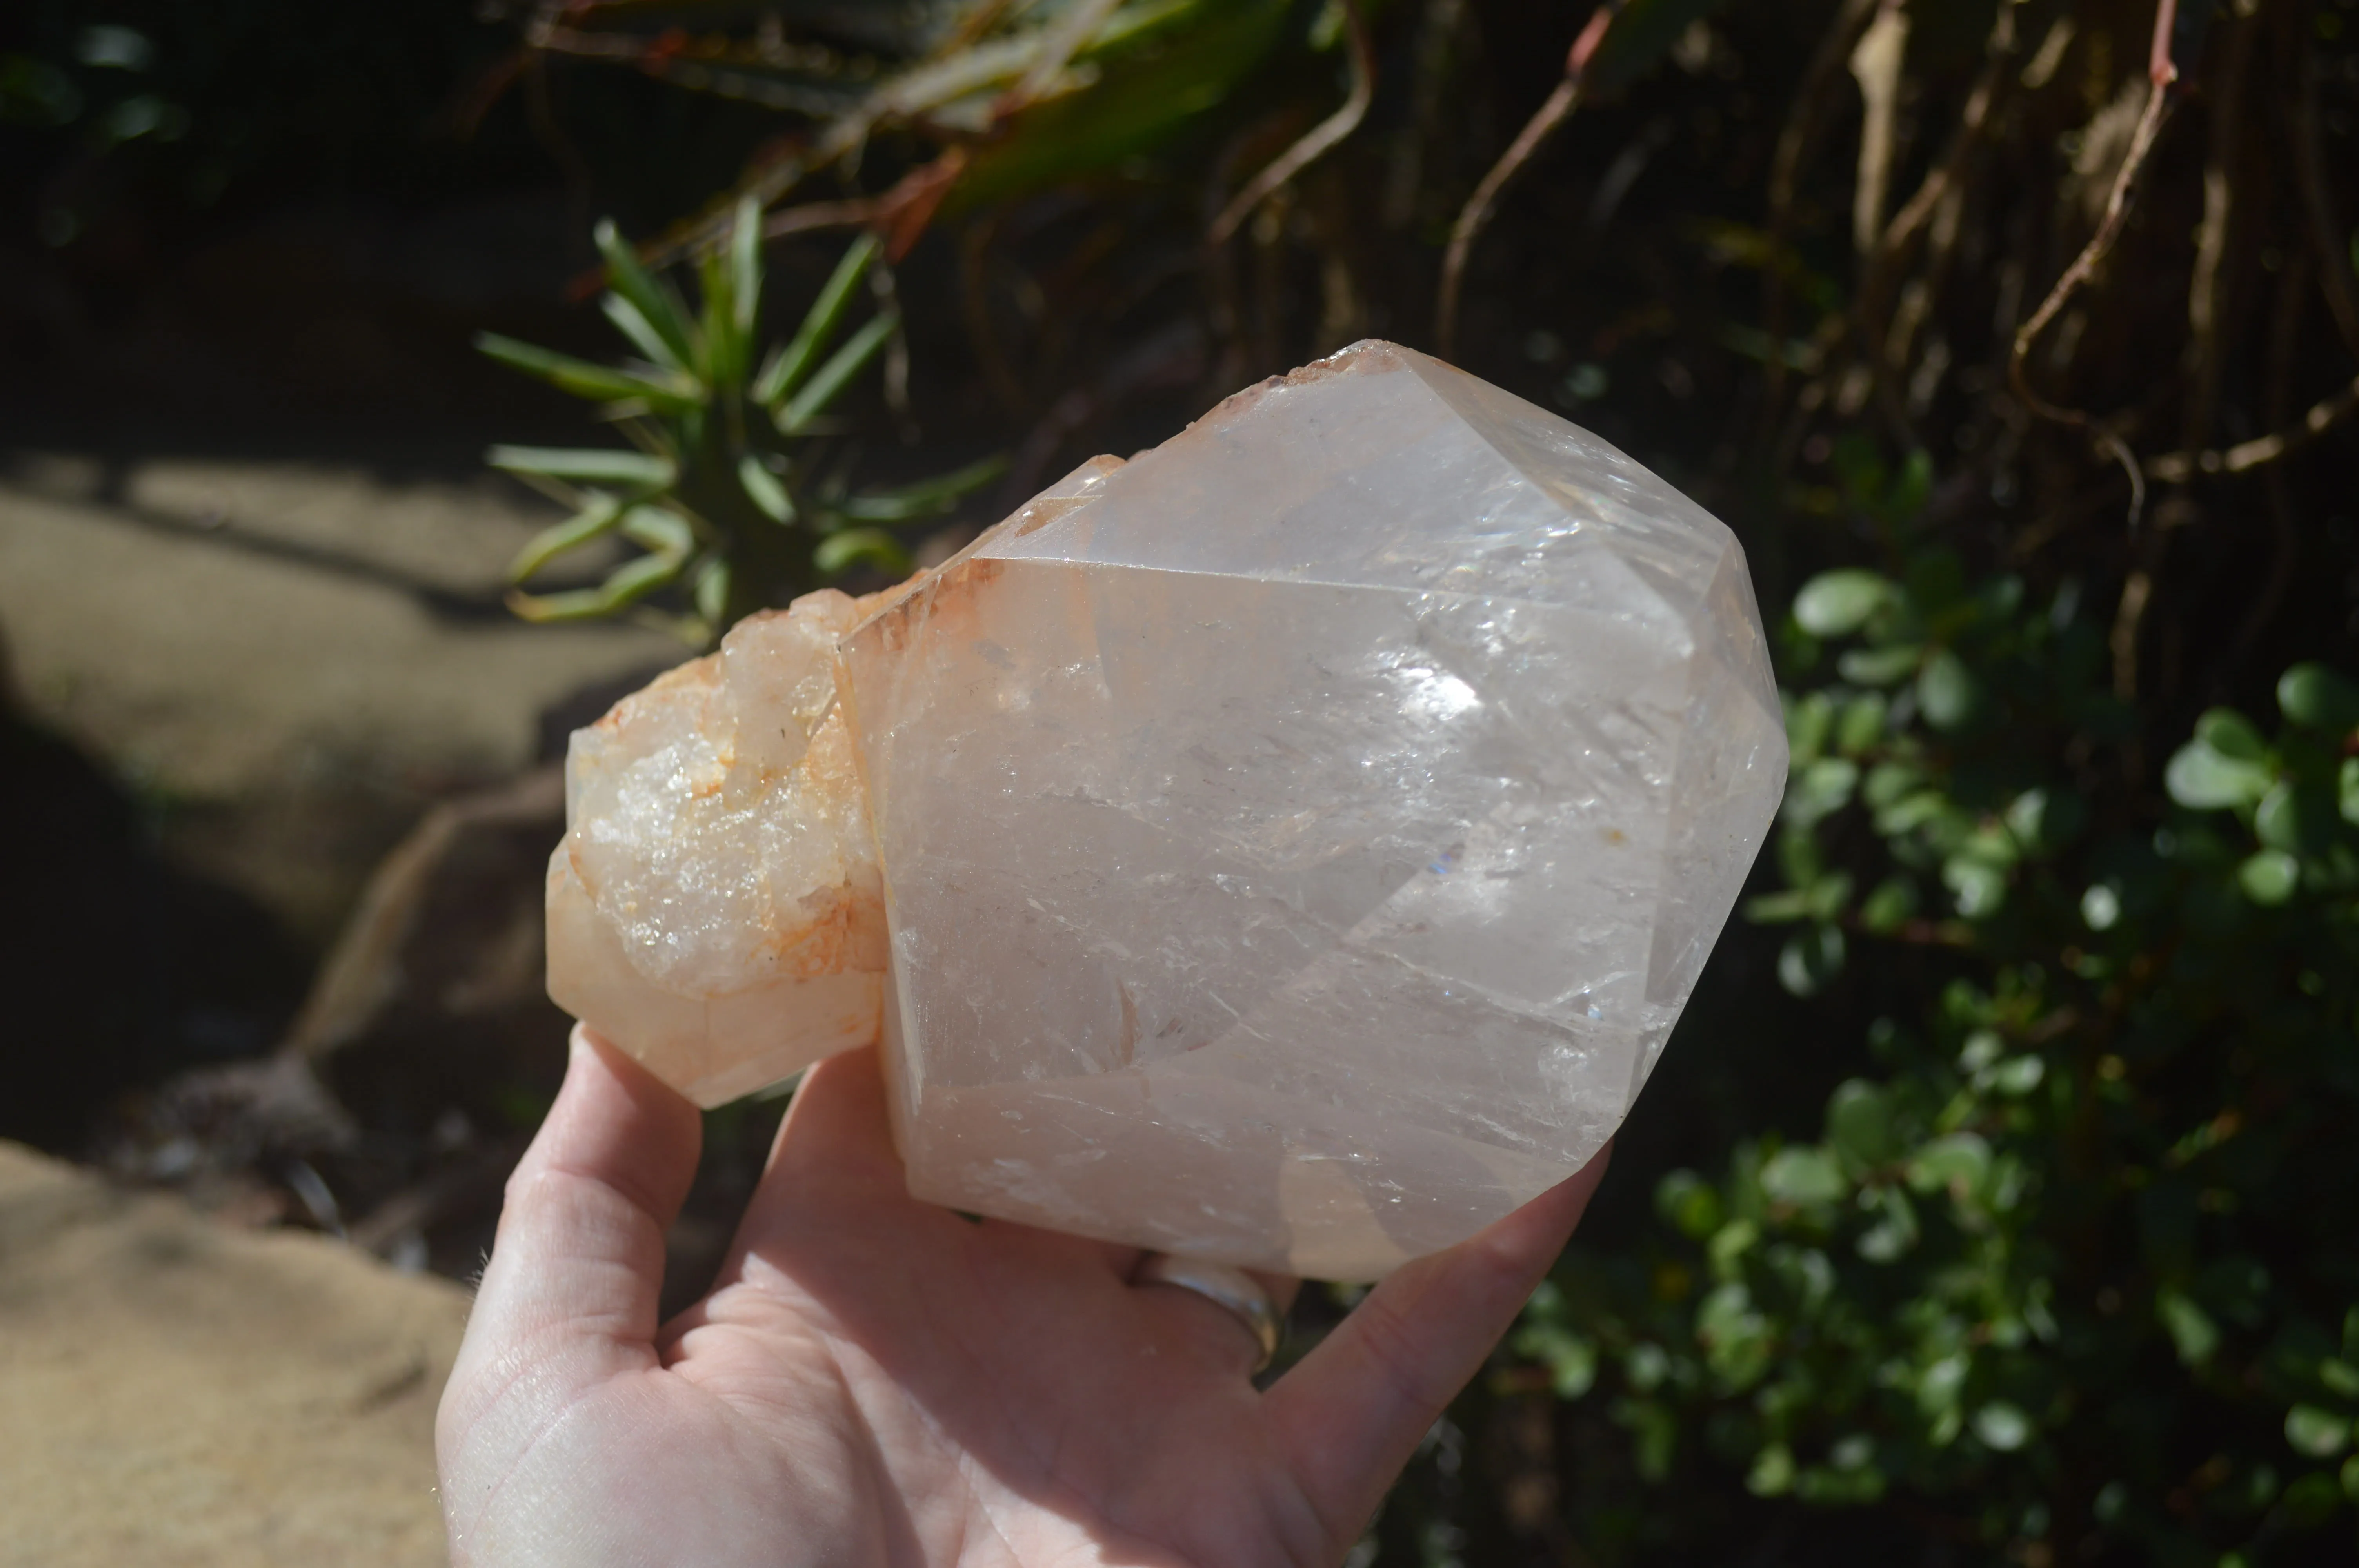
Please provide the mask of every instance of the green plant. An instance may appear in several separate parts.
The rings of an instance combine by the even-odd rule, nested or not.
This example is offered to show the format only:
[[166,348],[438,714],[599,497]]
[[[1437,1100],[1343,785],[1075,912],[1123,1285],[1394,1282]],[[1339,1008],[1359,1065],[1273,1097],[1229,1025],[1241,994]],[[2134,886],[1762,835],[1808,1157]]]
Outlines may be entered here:
[[1888,983],[1869,1042],[1877,1069],[1835,1087],[1816,1140],[1747,1139],[1717,1176],[1673,1170],[1655,1193],[1660,1228],[1635,1259],[1574,1255],[1528,1312],[1515,1347],[1567,1397],[1591,1397],[1628,1433],[1641,1476],[1692,1488],[1720,1466],[1756,1495],[1832,1509],[1893,1500],[2018,1562],[2110,1552],[2160,1563],[2300,1560],[2351,1546],[2359,1496],[2359,1176],[2346,1145],[2359,1106],[2359,684],[2314,663],[2284,673],[2276,737],[2230,708],[2207,711],[2163,771],[2165,801],[2136,786],[2130,711],[2105,682],[2105,646],[2070,581],[2039,600],[2011,574],[1976,578],[1918,520],[1931,474],[1921,454],[1891,472],[1856,441],[1837,453],[1844,508],[1880,541],[1890,569],[1825,572],[1801,587],[1782,628],[1793,770],[1775,852],[1787,886],[1748,903],[1749,920],[1789,927],[1776,972],[1799,997]]
[[[631,444],[628,449],[492,448],[488,460],[569,507],[573,514],[534,537],[511,566],[511,606],[527,620],[559,621],[611,615],[640,604],[661,589],[685,589],[686,606],[667,618],[690,642],[710,643],[743,614],[812,589],[864,562],[899,576],[912,564],[896,526],[939,514],[1004,466],[995,458],[897,490],[851,492],[825,449],[829,410],[875,360],[899,326],[895,313],[883,310],[834,344],[879,244],[864,234],[849,248],[791,338],[757,361],[763,276],[758,215],[750,199],[742,203],[728,243],[699,265],[700,308],[692,312],[677,290],[641,265],[610,223],[597,231],[611,288],[602,302],[607,318],[645,358],[614,365],[593,363],[488,333],[477,340],[487,355],[596,404]],[[555,561],[615,535],[639,549],[595,587],[535,594],[521,587]]]

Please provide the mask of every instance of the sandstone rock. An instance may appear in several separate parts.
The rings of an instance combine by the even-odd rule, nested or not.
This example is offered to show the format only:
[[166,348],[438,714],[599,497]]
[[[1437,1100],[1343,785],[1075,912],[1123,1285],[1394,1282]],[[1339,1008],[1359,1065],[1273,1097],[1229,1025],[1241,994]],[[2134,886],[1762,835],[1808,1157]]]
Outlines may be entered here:
[[399,1275],[348,1248],[309,1234],[234,1232],[170,1198],[129,1194],[14,1145],[0,1144],[0,1563],[53,1568],[115,1568],[124,1563],[234,1568],[425,1567],[446,1560],[434,1485],[432,1417],[464,1323],[466,1292],[440,1280]]

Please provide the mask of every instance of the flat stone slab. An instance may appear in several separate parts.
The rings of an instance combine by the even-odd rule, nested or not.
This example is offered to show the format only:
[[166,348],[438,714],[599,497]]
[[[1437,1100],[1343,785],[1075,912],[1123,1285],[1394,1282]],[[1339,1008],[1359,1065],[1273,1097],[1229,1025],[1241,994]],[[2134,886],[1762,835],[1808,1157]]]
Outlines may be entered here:
[[238,1231],[201,1216],[177,1198],[125,1192],[73,1167],[0,1141],[0,1565],[169,1568],[432,1564],[447,1561],[434,1484],[433,1413],[459,1342],[469,1297],[448,1281],[397,1273],[351,1248],[308,1233]]

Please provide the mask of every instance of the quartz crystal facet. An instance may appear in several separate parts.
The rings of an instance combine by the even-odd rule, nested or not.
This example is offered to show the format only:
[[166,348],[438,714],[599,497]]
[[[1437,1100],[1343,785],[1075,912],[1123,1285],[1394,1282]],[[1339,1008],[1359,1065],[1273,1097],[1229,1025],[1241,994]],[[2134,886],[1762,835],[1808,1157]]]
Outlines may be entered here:
[[[572,828],[552,879],[552,973],[561,917],[583,923],[582,976],[616,971],[586,952],[593,904],[643,990],[760,1000],[758,1018],[800,1043],[734,1077],[710,1000],[701,1081],[737,1088],[854,1024],[797,1022],[819,969],[761,970],[762,917],[784,920],[794,953],[814,928],[842,932],[843,979],[883,986],[881,1027],[896,1133],[916,1195],[961,1208],[1169,1251],[1316,1277],[1366,1280],[1469,1235],[1580,1168],[1621,1123],[1695,982],[1783,793],[1784,732],[1742,552],[1729,530],[1625,455],[1557,417],[1409,350],[1371,342],[1237,395],[1154,451],[1083,466],[937,571],[862,606],[837,643],[830,708],[788,681],[818,728],[787,773],[763,773],[662,729],[591,766],[644,772],[651,794],[583,784],[589,749],[577,741]],[[818,811],[794,779],[839,721],[859,765],[852,806]],[[880,871],[890,966],[855,938]],[[741,738],[759,700],[732,683],[741,628],[720,658]],[[712,805],[649,806],[667,788],[708,777]],[[665,871],[675,837],[681,866],[794,865],[793,871]],[[826,896],[781,891],[816,867]],[[781,845],[816,832],[818,847],[796,860]]]

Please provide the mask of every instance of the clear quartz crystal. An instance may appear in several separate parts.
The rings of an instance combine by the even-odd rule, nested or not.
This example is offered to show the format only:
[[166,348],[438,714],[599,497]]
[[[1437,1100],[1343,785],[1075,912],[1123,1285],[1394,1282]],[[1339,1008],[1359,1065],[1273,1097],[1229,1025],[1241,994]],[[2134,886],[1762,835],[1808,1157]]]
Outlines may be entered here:
[[[891,946],[880,1019],[897,1132],[914,1194],[962,1208],[1171,1251],[1316,1277],[1364,1280],[1465,1237],[1581,1167],[1616,1129],[1653,1065],[1737,893],[1783,791],[1786,743],[1742,553],[1729,530],[1620,452],[1546,412],[1416,352],[1371,342],[1236,396],[1153,452],[1084,465],[940,568],[842,618],[827,707],[800,770],[841,714],[858,761],[875,860],[850,847],[860,788],[810,858],[830,890],[881,886]],[[724,1045],[718,1000],[688,1058],[732,1089],[856,1031],[849,1009],[817,1025],[818,968],[797,968],[796,991],[730,990],[772,927],[751,922],[762,900],[803,912],[812,902],[722,864],[787,864],[762,824],[818,821],[809,788],[697,784],[731,775],[710,703],[678,675],[647,692],[597,755],[577,739],[570,847],[552,869],[552,990],[564,942],[585,1018],[614,1035],[626,1000],[589,997],[619,944],[640,995],[764,997]],[[750,1074],[731,1065],[764,1028],[799,1043]],[[795,714],[821,713],[799,676],[764,679]],[[724,673],[729,702],[757,700]]]

